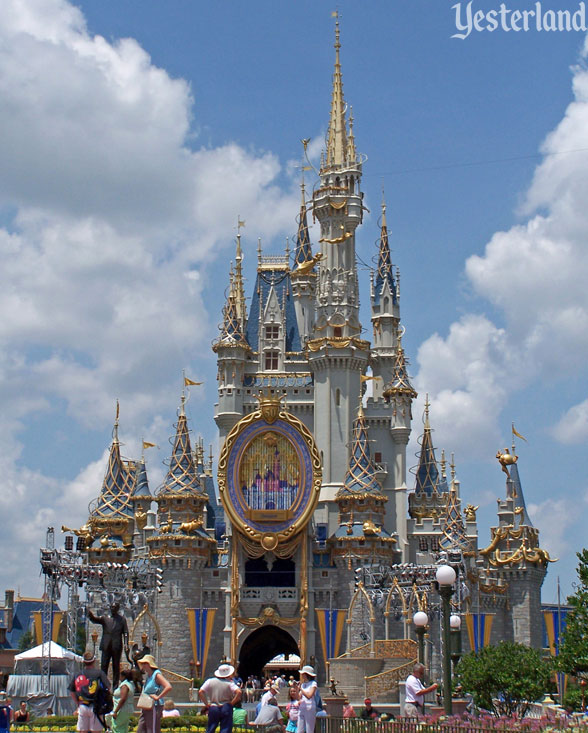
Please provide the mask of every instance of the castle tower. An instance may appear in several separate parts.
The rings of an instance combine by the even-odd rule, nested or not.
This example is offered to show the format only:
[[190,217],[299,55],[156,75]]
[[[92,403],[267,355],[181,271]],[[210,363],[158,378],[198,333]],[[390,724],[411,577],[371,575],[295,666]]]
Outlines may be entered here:
[[187,637],[186,609],[201,603],[203,588],[210,582],[202,577],[210,565],[217,542],[205,531],[204,516],[207,496],[202,489],[194,463],[187,420],[185,412],[185,396],[182,395],[175,436],[167,473],[163,483],[156,492],[155,500],[158,505],[158,526],[154,534],[147,538],[150,557],[164,568],[165,589],[158,600],[158,614],[167,621],[162,627],[161,652],[159,660],[162,666],[187,676],[190,670],[189,663],[192,653]]
[[399,304],[399,294],[394,275],[389,244],[386,216],[386,206],[382,202],[382,216],[377,268],[375,274],[372,278],[370,291],[373,336],[371,362],[372,372],[375,377],[373,388],[373,395],[375,400],[379,399],[383,394],[385,387],[392,379],[394,375],[394,369],[397,358],[397,345],[400,319]]
[[135,531],[135,546],[144,546],[146,537],[142,534],[147,524],[149,510],[153,501],[149,486],[144,456],[142,456],[141,461],[137,464],[136,483],[131,498],[134,511]]
[[355,244],[355,231],[363,216],[363,195],[360,189],[362,164],[356,153],[352,129],[348,135],[340,59],[339,24],[337,20],[335,36],[335,65],[327,146],[320,168],[320,186],[313,192],[313,215],[320,223],[321,255],[316,296],[316,318],[313,335],[308,344],[310,368],[314,375],[315,392],[314,433],[323,459],[323,487],[320,500],[328,504],[330,525],[333,529],[337,521],[337,511],[333,502],[338,491],[343,485],[348,458],[347,443],[355,417],[356,397],[360,391],[360,376],[365,371],[369,356],[369,343],[360,338],[359,299]]
[[[113,562],[126,562],[130,559],[133,545],[134,519],[134,512],[131,498],[136,485],[136,463],[125,461],[121,458],[118,432],[119,406],[117,401],[116,415],[108,462],[99,497],[90,504],[88,525],[91,531],[87,550],[90,563]],[[93,543],[98,539],[98,545]]]
[[299,221],[294,258],[294,267],[291,272],[292,290],[299,331],[303,343],[311,337],[314,324],[314,317],[317,273],[315,268],[316,258],[313,258],[308,226],[304,182],[301,186],[302,198],[299,217]]
[[441,473],[436,460],[429,417],[429,404],[427,400],[425,407],[424,430],[421,440],[421,448],[416,473],[415,490],[409,494],[409,507],[408,534],[410,562],[431,563],[441,550],[441,541],[447,513],[448,494],[447,489],[447,478],[445,472],[445,461],[443,457]]
[[213,346],[213,351],[217,354],[218,370],[218,402],[215,408],[215,420],[219,430],[219,436],[221,445],[227,434],[243,413],[243,382],[245,363],[252,351],[244,336],[246,317],[246,306],[243,291],[241,236],[237,234],[236,268],[235,273],[231,273],[229,289],[224,310],[220,336]]
[[544,580],[549,562],[553,562],[548,552],[539,546],[539,530],[533,526],[527,512],[517,464],[514,443],[511,451],[498,452],[497,457],[506,476],[506,498],[498,500],[498,527],[491,527],[491,542],[487,547],[479,551],[479,555],[484,558],[486,567],[493,571],[492,575],[508,586],[508,613],[503,613],[501,619],[503,626],[493,629],[493,637],[513,640],[540,649],[542,644],[541,587]]

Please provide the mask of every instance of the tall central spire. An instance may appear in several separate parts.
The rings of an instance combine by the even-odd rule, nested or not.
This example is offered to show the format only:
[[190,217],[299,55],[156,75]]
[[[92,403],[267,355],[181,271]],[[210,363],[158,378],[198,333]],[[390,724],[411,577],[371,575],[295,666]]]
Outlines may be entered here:
[[335,26],[335,65],[333,77],[333,83],[330,118],[328,134],[326,157],[326,167],[344,166],[347,156],[347,135],[345,115],[345,107],[340,59],[340,33],[338,17]]

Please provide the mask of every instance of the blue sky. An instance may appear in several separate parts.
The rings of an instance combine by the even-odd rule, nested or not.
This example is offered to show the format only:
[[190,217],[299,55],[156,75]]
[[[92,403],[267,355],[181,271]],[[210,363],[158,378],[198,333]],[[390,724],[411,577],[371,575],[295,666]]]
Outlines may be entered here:
[[[310,137],[314,156],[319,153],[328,118],[333,60],[333,6],[324,2],[237,2],[106,0],[6,0],[0,26],[0,241],[4,264],[0,278],[0,432],[2,585],[38,592],[38,551],[46,526],[82,523],[102,481],[117,397],[121,403],[120,433],[126,456],[137,457],[142,436],[163,446],[148,456],[152,489],[161,478],[181,386],[181,371],[206,383],[188,402],[192,429],[216,445],[212,406],[217,372],[209,344],[217,333],[238,215],[247,222],[243,235],[249,289],[253,286],[258,236],[266,252],[280,251],[296,231],[302,138]],[[375,253],[380,202],[384,187],[394,260],[401,270],[401,310],[412,374],[420,395],[412,433],[418,434],[424,394],[429,392],[436,447],[454,453],[464,501],[479,504],[480,545],[485,545],[505,483],[494,454],[509,443],[512,420],[529,443],[516,446],[526,499],[545,546],[560,561],[551,566],[543,597],[553,601],[558,573],[566,594],[574,577],[575,551],[583,546],[588,495],[583,461],[588,434],[587,323],[588,74],[583,56],[585,34],[572,32],[477,32],[458,41],[452,2],[376,0],[368,3],[339,2],[345,99],[353,108],[357,146],[365,156],[363,187],[371,213],[358,236],[358,256],[368,266]],[[542,8],[577,10],[577,5],[555,2]],[[363,269],[363,303],[367,306],[367,269]],[[474,7],[491,10],[499,4],[479,1]],[[535,7],[526,0],[517,0],[512,9]]]

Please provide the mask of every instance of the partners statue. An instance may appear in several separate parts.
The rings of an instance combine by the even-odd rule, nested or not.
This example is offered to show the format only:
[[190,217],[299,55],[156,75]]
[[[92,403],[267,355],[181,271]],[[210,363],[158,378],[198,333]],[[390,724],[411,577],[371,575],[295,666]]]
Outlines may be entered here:
[[120,673],[120,661],[123,649],[123,639],[125,651],[128,653],[128,645],[129,637],[127,623],[125,617],[119,613],[120,607],[119,603],[112,603],[110,607],[110,616],[96,616],[90,609],[86,609],[88,617],[93,623],[101,625],[103,630],[100,644],[101,656],[101,669],[107,675],[110,663],[112,661],[113,690],[118,686]]

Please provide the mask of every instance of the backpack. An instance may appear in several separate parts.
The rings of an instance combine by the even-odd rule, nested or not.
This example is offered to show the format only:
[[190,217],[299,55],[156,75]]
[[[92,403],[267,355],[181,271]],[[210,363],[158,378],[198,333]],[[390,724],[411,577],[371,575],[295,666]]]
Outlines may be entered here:
[[90,679],[86,674],[82,672],[75,677],[74,683],[75,691],[79,700],[84,704],[93,705],[97,696],[99,685],[99,679],[97,678]]
[[105,686],[101,678],[98,678],[98,688],[96,696],[93,702],[93,708],[94,712],[101,722],[104,716],[113,710],[113,697],[109,688]]

